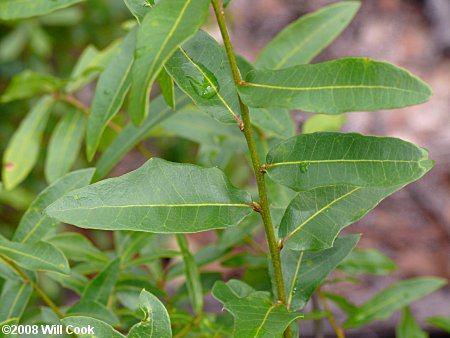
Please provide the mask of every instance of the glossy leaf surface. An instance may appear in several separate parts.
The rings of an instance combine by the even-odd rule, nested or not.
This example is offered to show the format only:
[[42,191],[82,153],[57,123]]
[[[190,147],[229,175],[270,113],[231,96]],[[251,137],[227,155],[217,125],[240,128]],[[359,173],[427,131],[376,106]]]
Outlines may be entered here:
[[321,250],[329,248],[333,245],[333,241],[342,229],[360,219],[378,204],[382,200],[402,187],[384,188],[374,188],[358,187],[346,185],[333,185],[329,186],[316,188],[306,191],[299,192],[289,205],[286,210],[281,221],[278,234],[279,238],[283,238],[285,242],[285,247],[294,250]]
[[203,23],[208,13],[209,4],[209,0],[172,0],[170,1],[162,1],[152,8],[152,9],[143,19],[137,34],[135,61],[132,70],[132,84],[130,99],[129,113],[135,125],[141,125],[145,119],[148,113],[149,103],[149,95],[151,86],[167,60],[175,51],[177,47],[190,37],[193,36]]
[[433,162],[429,160],[427,151],[412,144],[396,138],[368,136],[352,133],[333,133],[329,132],[299,135],[278,144],[268,153],[266,166],[269,176],[275,181],[296,190],[306,190],[317,187],[340,184],[347,184],[356,186],[379,187],[390,187],[415,181],[426,173],[433,166]]
[[255,70],[248,74],[243,85],[239,86],[239,92],[243,101],[248,105],[252,107],[297,109],[313,113],[336,114],[347,112],[367,111],[397,108],[419,104],[427,101],[431,95],[431,90],[428,85],[407,71],[403,69],[387,63],[363,58],[346,58],[310,65],[301,65],[279,70]]
[[356,245],[359,239],[360,235],[352,235],[350,236],[342,237],[336,240],[332,248],[315,252],[314,251],[308,252],[288,250],[286,248],[281,251],[281,259],[286,289],[288,293],[288,303],[292,310],[299,310],[304,307],[313,293],[342,260],[351,252]]
[[214,39],[205,32],[200,31],[191,39],[175,52],[173,56],[167,61],[166,68],[177,84],[193,101],[197,106],[219,121],[226,123],[236,123],[236,118],[240,118],[240,111],[238,98],[231,71],[224,48]]

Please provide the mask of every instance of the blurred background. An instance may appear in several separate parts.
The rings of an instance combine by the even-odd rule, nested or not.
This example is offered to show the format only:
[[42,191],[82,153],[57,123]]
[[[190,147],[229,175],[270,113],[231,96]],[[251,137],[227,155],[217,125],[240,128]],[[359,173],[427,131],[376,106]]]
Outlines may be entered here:
[[[372,113],[360,113],[348,114],[343,130],[378,135],[389,135],[408,140],[428,149],[436,164],[434,168],[427,176],[389,198],[361,221],[347,228],[345,232],[362,233],[361,247],[377,248],[393,259],[398,265],[397,271],[386,277],[363,277],[360,284],[343,283],[329,287],[334,291],[343,293],[356,303],[361,303],[393,282],[402,278],[424,275],[435,275],[450,279],[450,0],[363,0],[361,9],[348,29],[313,62],[318,62],[338,57],[361,56],[385,60],[406,68],[429,83],[435,92],[431,102],[415,107]],[[37,19],[27,19],[16,23],[0,24],[0,93],[2,93],[12,76],[27,68],[68,78],[76,60],[86,46],[91,44],[101,50],[124,33],[120,23],[132,18],[121,0],[90,0],[80,5],[71,7]],[[276,33],[300,16],[336,1],[322,0],[233,0],[227,11],[233,43],[238,52],[251,60],[255,59],[259,51]],[[11,234],[24,211],[36,194],[47,185],[42,176],[45,150],[38,165],[24,184],[10,193],[0,192],[0,233],[7,235]],[[199,146],[194,138],[162,134],[162,139],[151,138],[143,145],[153,153],[170,160],[182,162],[198,162]],[[29,109],[30,103],[26,101],[16,101],[0,107],[0,153],[4,150],[12,134]],[[432,315],[450,315],[450,293],[447,287],[416,303],[411,307],[419,320]],[[354,337],[391,337],[398,316],[354,333]],[[109,176],[117,176],[140,166],[147,158],[140,153],[132,150],[119,164]],[[237,186],[247,179],[248,169],[245,165],[241,170],[233,170],[233,181]],[[194,251],[215,238],[203,235],[191,236]],[[101,247],[108,249],[111,245],[109,237],[91,233],[91,238]],[[95,88],[93,84],[85,87],[79,94],[79,99],[88,104]],[[298,132],[309,115],[299,112],[292,112]],[[212,16],[206,30],[220,41],[219,33]],[[242,275],[244,271],[224,268],[225,279]],[[89,167],[82,150],[75,167]],[[48,127],[49,132],[54,127],[56,120],[51,120]],[[264,247],[264,237],[261,233],[257,238]],[[50,136],[50,132],[45,134],[44,145]]]

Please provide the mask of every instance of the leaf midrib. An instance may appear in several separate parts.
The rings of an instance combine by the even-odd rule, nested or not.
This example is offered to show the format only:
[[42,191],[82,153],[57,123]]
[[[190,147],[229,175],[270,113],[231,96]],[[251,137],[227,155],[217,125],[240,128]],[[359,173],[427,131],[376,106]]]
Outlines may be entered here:
[[264,84],[249,82],[244,82],[240,87],[256,87],[260,88],[269,89],[289,91],[319,91],[334,90],[357,89],[376,89],[389,90],[403,92],[413,94],[417,94],[424,95],[425,93],[423,92],[395,87],[391,86],[375,85],[346,85],[330,86],[308,87],[293,87],[272,85],[268,84]]
[[312,215],[308,218],[296,228],[287,235],[284,240],[285,241],[287,240],[297,232],[299,231],[307,224],[312,220],[335,204],[340,201],[351,195],[362,188],[363,187],[356,187],[356,188],[346,193],[339,197],[339,198],[335,199],[318,210]]
[[50,262],[42,259],[37,256],[34,256],[21,251],[19,251],[0,245],[0,250],[5,250],[3,251],[11,252],[18,255],[23,255],[21,256],[27,257],[33,260],[47,264],[56,268],[60,271],[61,271],[61,267]]
[[428,161],[427,159],[413,160],[380,160],[372,159],[374,160],[368,159],[335,159],[333,160],[307,160],[297,161],[281,162],[269,163],[265,165],[265,169],[271,169],[269,168],[279,166],[286,165],[309,164],[324,163],[417,163],[419,164],[424,161]]

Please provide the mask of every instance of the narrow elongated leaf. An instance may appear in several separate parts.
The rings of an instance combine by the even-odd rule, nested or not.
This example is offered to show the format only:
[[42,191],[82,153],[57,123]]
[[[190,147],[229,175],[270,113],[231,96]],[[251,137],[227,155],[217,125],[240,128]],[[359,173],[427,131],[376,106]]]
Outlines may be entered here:
[[174,82],[173,80],[167,72],[165,68],[162,68],[157,78],[157,81],[160,88],[162,94],[167,104],[168,105],[174,110],[176,109],[175,105]]
[[126,95],[131,84],[131,69],[134,59],[134,54],[136,34],[136,29],[132,29],[119,46],[118,50],[102,73],[98,81],[92,103],[90,116],[88,122],[86,138],[86,148],[88,160],[92,160],[106,126],[117,113],[123,104]]
[[83,113],[74,109],[67,111],[62,119],[58,123],[53,132],[49,143],[45,166],[45,174],[47,181],[51,183],[66,174],[70,170],[78,155],[80,149],[85,127],[85,117]]
[[[126,337],[117,331],[110,325],[100,320],[84,316],[72,316],[70,317],[66,317],[62,319],[62,323],[67,327],[68,325],[72,325],[72,327],[92,327],[95,333],[95,337],[121,338]],[[85,335],[81,334],[77,334],[78,337],[94,337],[89,334]]]
[[274,304],[268,293],[259,291],[253,292],[245,296],[241,296],[235,293],[235,290],[222,281],[217,281],[211,294],[224,304],[224,309],[231,313],[235,320],[233,335],[235,337],[264,337],[268,338],[277,337],[281,337],[288,326],[294,321],[301,318],[301,314],[288,311],[285,305],[277,303]]
[[[152,106],[154,110],[151,116],[148,117],[141,127],[137,127],[130,123],[122,131],[116,138],[102,155],[96,164],[97,170],[94,177],[95,180],[99,179],[105,176],[114,166],[118,162],[137,144],[146,138],[149,132],[160,123],[171,116],[175,113],[170,107],[166,105],[162,96],[161,96],[153,101]],[[190,102],[189,98],[178,91],[175,91],[175,104],[180,110]]]
[[440,316],[434,316],[427,319],[427,323],[444,331],[448,333],[450,333],[450,317]]
[[159,299],[145,290],[142,290],[139,299],[140,307],[144,313],[144,320],[133,326],[128,334],[128,338],[150,338],[154,337],[167,338],[172,338],[172,333],[170,319],[166,309]]
[[402,187],[384,188],[374,188],[358,187],[346,185],[333,185],[331,186],[321,187],[301,192],[294,198],[287,208],[280,224],[279,233],[279,237],[284,239],[285,243],[284,247],[294,250],[321,250],[329,248],[333,245],[334,240],[342,229],[360,219],[371,210],[376,207],[380,201],[401,188]]
[[196,232],[229,227],[237,224],[252,211],[249,207],[251,201],[249,194],[233,187],[218,168],[204,169],[193,165],[177,164],[154,158],[149,160],[139,169],[118,178],[106,180],[68,194],[47,208],[48,215],[74,225],[85,228],[143,231],[165,233],[181,233]]
[[262,129],[267,135],[284,139],[291,137],[295,134],[295,125],[293,121],[290,113],[288,110],[280,109],[271,109],[259,108],[257,109],[251,109],[250,114],[252,118],[252,123],[256,126]]
[[74,92],[96,78],[103,69],[105,69],[108,64],[119,48],[120,40],[116,40],[103,50],[99,51],[94,47],[90,45],[87,46],[79,58],[72,71],[69,82],[67,84],[64,89],[68,92]]
[[238,98],[231,71],[224,48],[213,38],[203,31],[199,31],[196,35],[175,52],[173,56],[169,59],[166,65],[167,70],[180,88],[193,100],[198,107],[206,112],[214,118],[225,123],[236,123],[236,119],[240,117],[240,111]]
[[325,293],[322,294],[328,299],[337,305],[343,312],[349,316],[357,309],[357,306],[356,306],[345,297],[340,295],[325,292]]
[[431,277],[419,277],[395,283],[391,285],[359,307],[354,312],[345,323],[344,326],[348,328],[354,328],[359,327],[376,320],[381,320],[389,318],[395,312],[417,300],[431,293],[445,285],[447,281],[441,278]]
[[69,274],[70,270],[69,265],[63,253],[51,244],[43,242],[39,242],[31,244],[27,244],[12,242],[5,240],[0,240],[0,254],[8,258],[23,268],[33,271],[48,271],[57,272],[65,274]]
[[248,105],[252,107],[298,109],[313,113],[336,114],[345,112],[366,111],[397,108],[426,102],[431,97],[431,90],[428,85],[405,70],[388,63],[362,58],[347,58],[311,65],[302,65],[291,67],[281,70],[254,70],[247,75],[246,80],[239,88],[239,92],[243,101]]
[[121,264],[126,264],[130,262],[135,255],[139,253],[139,251],[147,245],[150,246],[153,244],[154,235],[149,233],[137,232],[129,231],[131,232],[115,232],[117,245],[118,255],[121,259]]
[[342,237],[336,240],[332,248],[316,252],[310,252],[296,251],[285,249],[281,251],[281,258],[286,289],[288,293],[287,302],[292,310],[299,310],[304,307],[316,289],[345,257],[351,252],[356,245],[359,239],[360,235],[353,235]]
[[119,321],[115,314],[104,305],[100,303],[95,301],[84,300],[77,303],[67,310],[66,315],[71,316],[84,316],[100,320],[112,326],[119,325]]
[[323,186],[342,184],[373,187],[390,187],[415,181],[431,169],[433,162],[429,160],[427,151],[412,144],[395,138],[368,136],[352,133],[333,133],[329,132],[299,135],[278,144],[268,153],[266,168],[270,177],[275,181],[298,191]]
[[151,86],[167,60],[175,51],[177,47],[194,34],[198,30],[205,20],[208,13],[209,0],[173,0],[159,2],[143,19],[137,34],[135,61],[132,70],[133,85],[131,90],[129,111],[132,119],[135,125],[141,125],[145,119],[148,113],[149,103],[149,94]]
[[21,317],[27,305],[33,290],[32,289],[32,285],[27,281],[22,281],[8,280],[3,284],[2,291],[0,297],[0,304],[2,304],[0,307],[0,321],[4,321],[8,319]]
[[69,173],[52,184],[40,193],[32,203],[20,221],[19,225],[12,239],[17,242],[32,243],[40,240],[58,223],[54,220],[45,215],[44,211],[48,206],[67,193],[72,190],[80,188],[89,184],[94,173],[94,169],[83,169]]
[[184,266],[184,274],[186,278],[186,281],[189,297],[194,310],[197,316],[201,316],[203,308],[203,294],[202,287],[200,279],[200,275],[198,267],[193,256],[189,250],[189,245],[185,235],[179,234],[176,235],[177,241],[183,256]]
[[356,249],[338,266],[338,270],[339,269],[347,273],[354,274],[367,274],[384,275],[389,273],[395,270],[396,266],[394,262],[388,257],[379,251],[374,249]]
[[73,232],[65,232],[46,238],[46,241],[52,244],[62,251],[70,260],[82,262],[93,262],[106,263],[109,261],[108,257],[104,254],[98,249],[85,237],[82,234]]
[[2,179],[6,190],[11,190],[24,180],[32,169],[37,160],[43,131],[46,125],[49,114],[54,101],[53,98],[48,96],[41,99],[34,105],[34,107],[21,123],[10,140],[3,157]]
[[15,20],[20,19],[47,14],[59,9],[67,7],[85,0],[20,0],[20,3],[16,0],[2,0],[0,3],[0,20]]
[[359,1],[343,1],[323,8],[313,13],[304,16],[295,21],[281,31],[261,52],[256,62],[256,66],[259,68],[278,69],[308,63],[333,41],[348,25],[360,7]]
[[117,278],[119,271],[120,259],[118,258],[110,262],[94,279],[92,279],[86,287],[82,295],[82,299],[88,301],[95,301],[102,304],[106,305],[113,291]]
[[50,93],[61,87],[62,81],[50,75],[37,73],[30,70],[25,70],[14,77],[6,89],[4,93],[0,98],[0,102],[4,103],[20,99],[30,98],[37,94]]
[[405,307],[403,310],[402,317],[399,323],[396,328],[396,338],[429,338],[428,334],[422,330],[420,326],[416,321],[409,307]]

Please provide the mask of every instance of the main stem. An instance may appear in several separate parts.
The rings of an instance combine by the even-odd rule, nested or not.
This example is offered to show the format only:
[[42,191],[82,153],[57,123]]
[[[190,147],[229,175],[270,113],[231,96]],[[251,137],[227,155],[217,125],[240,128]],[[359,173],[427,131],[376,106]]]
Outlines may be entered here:
[[[286,296],[280,258],[280,251],[276,241],[267,195],[264,173],[262,172],[256,144],[251,125],[249,110],[247,106],[243,103],[239,96],[239,101],[243,126],[243,130],[250,154],[257,185],[260,202],[260,212],[264,226],[273,268],[277,291],[277,295],[278,301],[284,304],[286,303]],[[221,33],[234,80],[237,87],[242,81],[226,25],[223,10],[218,0],[211,0]],[[285,333],[285,337],[293,337],[289,327]]]

